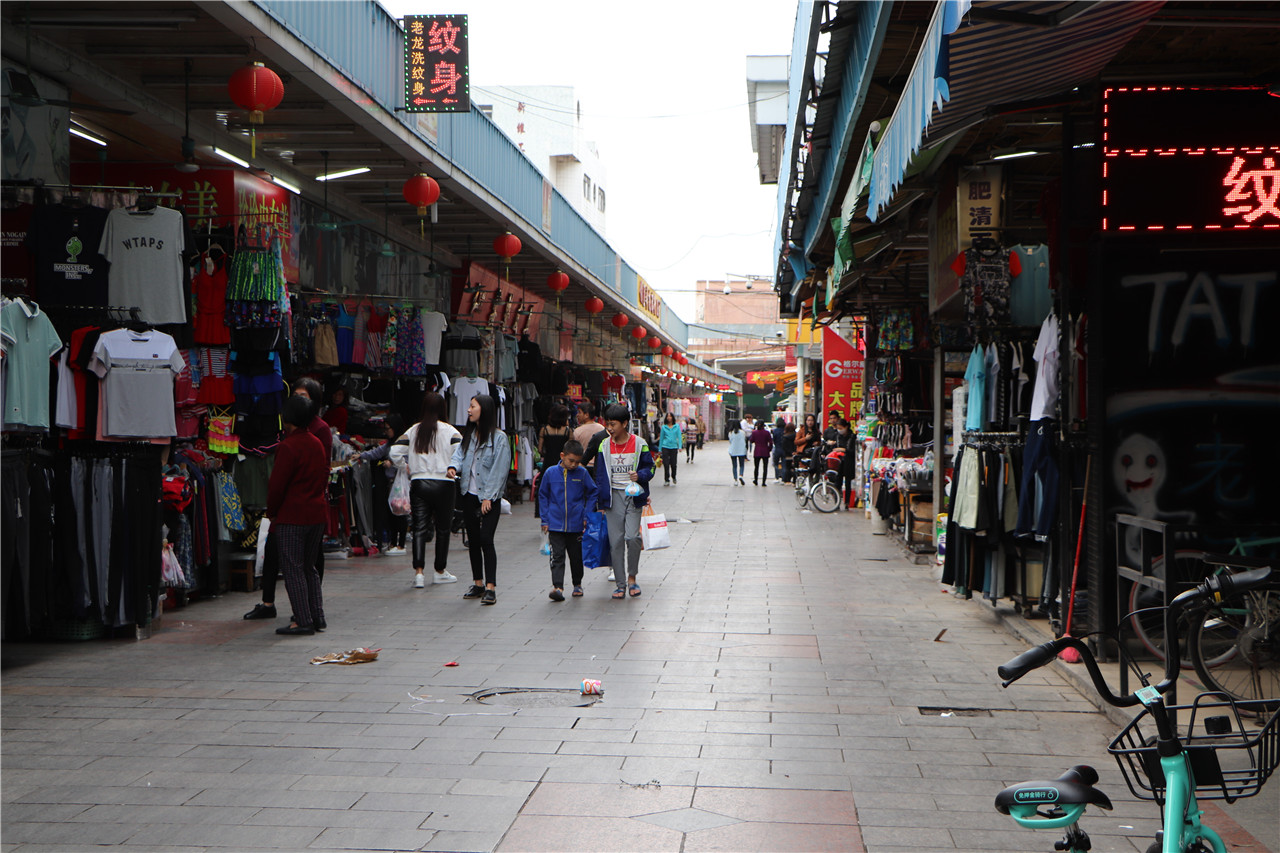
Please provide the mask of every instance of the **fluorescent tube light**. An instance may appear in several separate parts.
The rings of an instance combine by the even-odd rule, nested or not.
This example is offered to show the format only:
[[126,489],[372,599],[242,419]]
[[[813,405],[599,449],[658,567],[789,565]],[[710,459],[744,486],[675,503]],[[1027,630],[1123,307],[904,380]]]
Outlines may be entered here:
[[368,167],[357,167],[317,176],[315,180],[323,182],[366,173],[372,170]]
[[215,146],[212,149],[212,153],[243,168],[249,168],[251,164],[239,157]]
[[300,188],[274,175],[270,175],[271,180],[278,185],[279,185],[291,192],[300,196],[301,192]]
[[1041,152],[1033,150],[1023,150],[994,155],[990,158],[994,161],[998,161],[1016,159],[1039,155]]
[[71,134],[100,146],[106,147],[108,143],[106,140],[92,133],[73,124],[68,126]]

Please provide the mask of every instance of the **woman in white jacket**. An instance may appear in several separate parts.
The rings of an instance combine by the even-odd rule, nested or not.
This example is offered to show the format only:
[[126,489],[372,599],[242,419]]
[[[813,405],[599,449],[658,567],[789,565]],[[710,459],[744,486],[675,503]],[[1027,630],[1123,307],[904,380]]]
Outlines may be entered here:
[[397,465],[407,465],[411,482],[410,499],[411,503],[412,563],[415,573],[414,588],[424,588],[426,545],[436,538],[433,584],[455,583],[457,578],[447,571],[450,530],[456,497],[456,484],[448,475],[449,463],[456,445],[461,442],[461,434],[445,420],[445,401],[440,394],[433,391],[424,395],[420,421],[394,442],[390,452],[391,460]]

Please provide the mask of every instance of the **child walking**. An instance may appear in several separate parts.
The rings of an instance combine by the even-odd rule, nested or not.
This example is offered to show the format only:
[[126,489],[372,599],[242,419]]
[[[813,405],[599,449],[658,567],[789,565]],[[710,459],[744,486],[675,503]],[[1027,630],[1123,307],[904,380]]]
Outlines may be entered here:
[[600,457],[596,464],[597,508],[607,513],[610,546],[614,567],[616,588],[611,599],[618,600],[639,596],[642,592],[636,580],[641,549],[640,516],[649,499],[649,483],[654,473],[653,459],[647,441],[629,431],[631,412],[621,404],[613,404],[605,412],[606,435],[596,436],[587,452],[589,458]]
[[581,465],[584,449],[578,441],[570,439],[564,443],[559,462],[546,470],[542,476],[538,493],[538,501],[542,531],[548,535],[551,551],[550,564],[553,585],[548,598],[556,602],[563,602],[564,573],[566,552],[570,563],[573,597],[581,597],[583,578],[582,536],[586,526],[587,514],[594,510],[597,488],[590,474]]

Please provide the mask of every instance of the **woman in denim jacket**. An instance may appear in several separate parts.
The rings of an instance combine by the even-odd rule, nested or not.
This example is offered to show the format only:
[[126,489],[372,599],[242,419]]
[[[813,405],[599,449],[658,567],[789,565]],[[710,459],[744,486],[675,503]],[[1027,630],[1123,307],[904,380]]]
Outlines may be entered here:
[[483,605],[496,604],[496,554],[494,538],[500,515],[500,504],[511,465],[511,451],[507,436],[497,428],[496,402],[490,395],[482,394],[472,398],[468,411],[468,423],[461,444],[456,445],[447,472],[450,479],[461,479],[461,503],[468,539],[473,582],[463,598],[480,598]]

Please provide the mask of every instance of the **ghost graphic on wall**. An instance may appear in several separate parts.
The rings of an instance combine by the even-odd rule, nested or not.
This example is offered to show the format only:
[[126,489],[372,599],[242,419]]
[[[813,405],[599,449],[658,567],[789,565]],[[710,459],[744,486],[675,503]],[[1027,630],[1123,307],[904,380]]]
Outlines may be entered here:
[[[1142,433],[1135,433],[1124,439],[1116,449],[1112,464],[1113,485],[1129,506],[1129,514],[1153,520],[1190,522],[1194,520],[1194,513],[1162,511],[1158,502],[1158,496],[1168,477],[1166,454],[1158,441]],[[1130,565],[1136,567],[1141,559],[1140,531],[1135,528],[1126,528],[1125,551]]]

